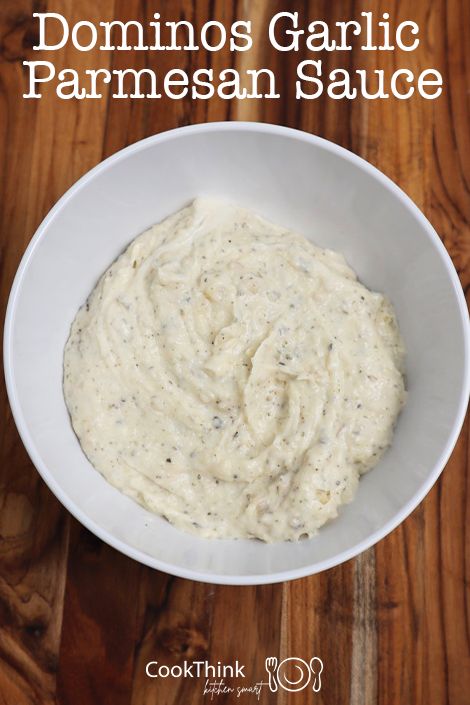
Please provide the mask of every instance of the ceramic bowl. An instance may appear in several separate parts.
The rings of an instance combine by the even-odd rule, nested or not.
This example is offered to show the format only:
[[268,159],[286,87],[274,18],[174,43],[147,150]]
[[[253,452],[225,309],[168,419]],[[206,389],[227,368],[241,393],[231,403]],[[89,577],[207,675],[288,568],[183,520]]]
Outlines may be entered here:
[[[330,142],[302,132],[266,124],[233,122],[206,124],[177,129],[145,139],[112,156],[83,177],[61,199],[39,227],[22,260],[12,288],[5,325],[4,352],[8,394],[18,429],[33,463],[56,496],[79,521],[116,549],[147,565],[183,577],[217,583],[254,584],[288,580],[321,571],[345,561],[377,542],[404,520],[428,492],[447,462],[463,422],[469,392],[469,342],[467,309],[457,274],[439,236],[411,200],[390,180],[364,160]],[[86,459],[72,430],[62,391],[63,351],[72,320],[103,271],[135,236],[200,195],[219,196],[253,209],[270,220],[299,231],[319,245],[342,251],[364,285],[388,295],[395,308],[407,351],[408,401],[398,421],[392,445],[375,469],[362,478],[355,500],[341,509],[339,517],[323,527],[313,539],[268,545],[254,540],[206,540],[183,533],[129,499],[105,481]]]

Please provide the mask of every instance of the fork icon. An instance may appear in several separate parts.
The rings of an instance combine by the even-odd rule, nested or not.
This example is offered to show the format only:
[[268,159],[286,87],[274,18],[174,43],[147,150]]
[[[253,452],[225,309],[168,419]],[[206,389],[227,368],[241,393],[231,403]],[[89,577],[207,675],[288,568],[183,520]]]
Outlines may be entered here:
[[267,657],[265,661],[265,667],[268,673],[269,677],[269,687],[272,692],[277,692],[278,686],[275,676],[278,664],[278,660],[277,657]]

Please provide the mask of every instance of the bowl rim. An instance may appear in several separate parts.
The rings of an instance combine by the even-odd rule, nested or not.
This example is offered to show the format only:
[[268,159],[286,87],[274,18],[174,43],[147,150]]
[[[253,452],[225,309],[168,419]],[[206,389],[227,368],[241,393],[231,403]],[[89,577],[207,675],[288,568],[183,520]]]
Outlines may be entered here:
[[[14,278],[7,305],[4,328],[4,372],[9,403],[21,439],[33,464],[54,495],[79,522],[110,546],[140,563],[178,577],[214,584],[241,585],[271,584],[300,578],[326,570],[353,558],[374,545],[392,531],[411,514],[433,486],[444,468],[456,444],[464,421],[470,390],[470,342],[468,310],[460,281],[450,256],[434,228],[418,207],[406,193],[386,175],[360,156],[324,138],[296,129],[268,123],[245,121],[222,121],[196,124],[175,128],[150,136],[120,150],[104,160],[86,173],[67,190],[51,209],[37,229],[23,255]],[[96,176],[131,155],[161,142],[170,141],[184,135],[226,131],[265,133],[312,144],[354,164],[377,180],[401,202],[419,222],[443,262],[456,296],[463,333],[464,351],[464,371],[458,407],[449,436],[439,458],[418,490],[394,516],[380,528],[350,548],[329,558],[297,569],[265,574],[219,574],[179,567],[155,558],[117,538],[99,525],[74,503],[50,473],[34,443],[22,412],[15,383],[11,344],[15,322],[16,304],[26,270],[37,245],[46,234],[50,224],[71,198]]]

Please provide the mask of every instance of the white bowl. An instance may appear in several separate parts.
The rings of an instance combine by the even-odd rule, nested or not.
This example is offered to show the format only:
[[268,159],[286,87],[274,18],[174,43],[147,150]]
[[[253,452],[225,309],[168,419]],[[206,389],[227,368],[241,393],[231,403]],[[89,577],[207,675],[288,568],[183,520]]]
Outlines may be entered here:
[[[328,141],[294,130],[265,124],[232,122],[207,124],[178,129],[146,139],[114,155],[92,170],[67,192],[44,220],[26,251],[13,284],[6,318],[4,348],[7,388],[17,427],[33,462],[55,495],[79,521],[112,546],[142,563],[179,576],[216,583],[253,584],[287,580],[318,572],[347,560],[378,541],[404,520],[428,492],[446,463],[462,426],[469,390],[469,342],[467,310],[458,277],[442,243],[426,218],[400,189],[367,162]],[[362,478],[356,498],[311,540],[267,545],[257,541],[203,540],[181,532],[115,490],[87,461],[72,430],[62,392],[62,357],[71,322],[101,273],[136,235],[199,195],[217,195],[252,208],[273,221],[297,230],[320,245],[342,251],[367,287],[386,293],[395,306],[407,351],[408,402],[399,419],[392,446],[376,468]]]

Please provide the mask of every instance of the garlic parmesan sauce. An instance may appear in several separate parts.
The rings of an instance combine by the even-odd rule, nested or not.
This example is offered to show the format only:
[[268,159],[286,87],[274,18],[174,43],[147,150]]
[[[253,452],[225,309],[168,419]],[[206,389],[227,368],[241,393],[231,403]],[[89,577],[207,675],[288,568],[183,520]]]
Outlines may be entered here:
[[392,306],[383,296],[364,287],[339,253],[318,248],[300,235],[268,222],[248,210],[213,200],[200,199],[139,236],[106,271],[73,322],[64,357],[64,391],[74,430],[87,457],[112,485],[183,530],[207,537],[254,537],[271,542],[312,536],[326,521],[337,516],[339,507],[353,498],[361,474],[373,468],[391,441],[393,427],[405,399],[402,344]]

